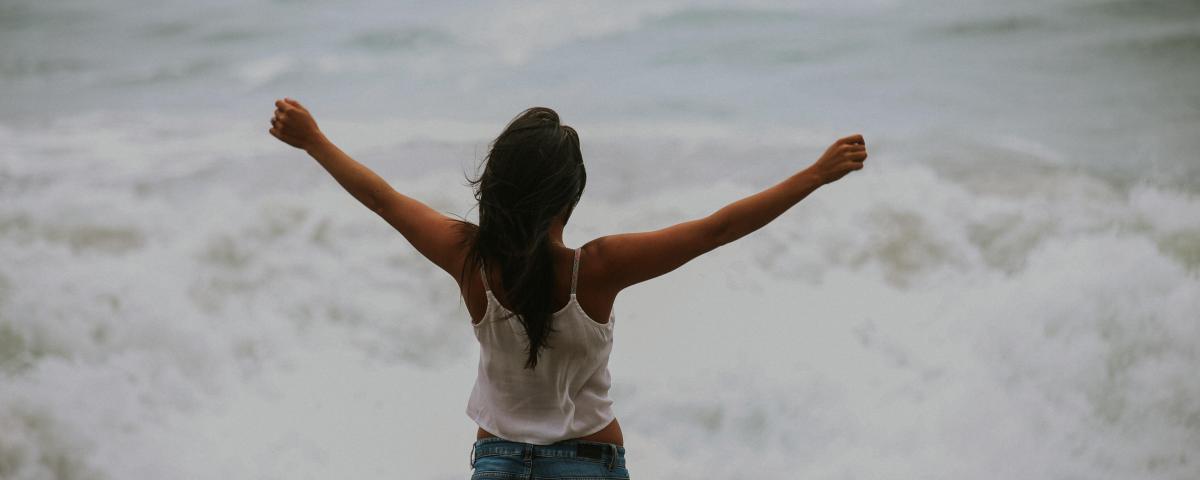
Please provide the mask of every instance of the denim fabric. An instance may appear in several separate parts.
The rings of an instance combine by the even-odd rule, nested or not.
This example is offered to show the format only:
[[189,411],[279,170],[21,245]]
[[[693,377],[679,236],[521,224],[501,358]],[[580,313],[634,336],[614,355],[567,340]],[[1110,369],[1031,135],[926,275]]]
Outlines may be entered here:
[[[625,448],[613,444],[570,440],[544,446],[510,441],[495,437],[477,440],[472,449],[471,464],[474,470],[471,480],[495,479],[514,480],[580,480],[629,479],[629,474],[625,467]],[[599,453],[602,458],[589,458],[576,456],[581,446],[586,450]]]

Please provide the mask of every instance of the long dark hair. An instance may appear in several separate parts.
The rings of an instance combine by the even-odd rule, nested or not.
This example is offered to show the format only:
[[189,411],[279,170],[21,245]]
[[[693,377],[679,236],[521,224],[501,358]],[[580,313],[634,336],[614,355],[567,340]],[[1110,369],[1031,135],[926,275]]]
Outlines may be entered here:
[[479,226],[463,222],[467,255],[462,278],[482,266],[490,271],[499,268],[508,304],[524,327],[529,341],[525,368],[536,368],[541,350],[549,347],[548,340],[553,331],[551,323],[553,289],[555,278],[548,232],[553,220],[561,214],[567,220],[580,199],[587,181],[577,133],[573,128],[561,124],[557,112],[545,107],[533,107],[516,116],[493,142],[479,177],[467,181],[474,189],[479,211]]

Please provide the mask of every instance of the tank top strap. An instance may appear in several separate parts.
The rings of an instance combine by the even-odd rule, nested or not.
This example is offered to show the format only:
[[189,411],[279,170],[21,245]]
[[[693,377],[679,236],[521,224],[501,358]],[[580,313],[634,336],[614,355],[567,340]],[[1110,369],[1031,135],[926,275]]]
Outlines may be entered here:
[[577,248],[575,251],[574,261],[572,269],[572,279],[571,288],[570,292],[572,296],[576,294],[577,277],[580,259],[581,248]]
[[490,287],[487,280],[487,276],[486,271],[485,271],[483,266],[481,264],[480,268],[481,278],[486,292],[490,292]]

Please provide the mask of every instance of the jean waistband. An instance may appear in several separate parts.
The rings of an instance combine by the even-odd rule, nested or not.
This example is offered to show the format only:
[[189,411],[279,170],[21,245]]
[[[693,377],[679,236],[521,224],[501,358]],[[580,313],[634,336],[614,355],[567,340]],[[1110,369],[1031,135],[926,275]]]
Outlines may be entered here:
[[575,440],[567,440],[548,445],[540,445],[510,441],[495,436],[477,440],[472,447],[470,462],[473,468],[476,459],[496,455],[515,455],[530,459],[537,457],[582,458],[600,460],[609,465],[610,470],[618,459],[624,457],[625,451],[624,447],[615,444]]

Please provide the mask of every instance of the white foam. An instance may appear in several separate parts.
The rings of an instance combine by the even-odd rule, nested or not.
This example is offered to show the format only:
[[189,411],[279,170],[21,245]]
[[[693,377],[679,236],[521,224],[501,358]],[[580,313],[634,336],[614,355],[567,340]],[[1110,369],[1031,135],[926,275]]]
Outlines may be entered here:
[[[765,229],[688,264],[667,277],[628,290],[618,299],[613,391],[635,476],[654,478],[779,478],[784,476],[879,478],[1186,478],[1196,473],[1197,397],[1200,280],[1187,255],[1196,197],[1146,183],[1127,192],[1085,175],[1039,166],[1021,175],[1053,175],[1057,182],[990,191],[912,153],[921,149],[897,140],[866,169],[818,191]],[[69,478],[464,477],[472,427],[463,412],[476,358],[466,316],[451,279],[414,252],[395,231],[361,207],[299,151],[261,141],[258,127],[131,117],[83,117],[17,135],[7,134],[8,154],[5,200],[0,207],[0,360],[0,469],[11,479]],[[664,147],[652,139],[631,139],[627,150],[594,149],[590,185],[566,235],[570,245],[613,232],[647,230],[703,215],[768,184],[698,178],[640,191],[612,185],[662,167]],[[478,140],[464,134],[430,143],[409,138],[370,145],[372,163],[399,189],[444,210],[470,216],[469,196],[458,166],[471,160],[440,157],[474,150]],[[767,146],[723,138],[729,150],[777,155],[772,148],[819,152],[803,140]],[[437,157],[423,173],[408,175],[398,166],[419,154]],[[698,156],[694,168],[728,173],[732,168]],[[366,137],[375,127],[347,123],[334,128]],[[674,144],[685,152],[704,144],[686,136]]]

